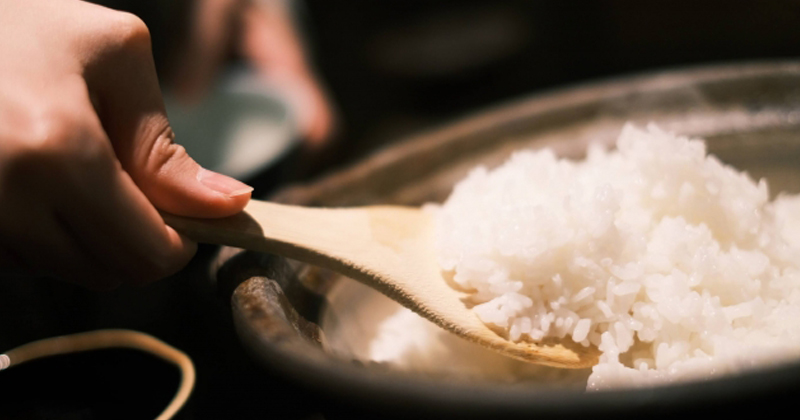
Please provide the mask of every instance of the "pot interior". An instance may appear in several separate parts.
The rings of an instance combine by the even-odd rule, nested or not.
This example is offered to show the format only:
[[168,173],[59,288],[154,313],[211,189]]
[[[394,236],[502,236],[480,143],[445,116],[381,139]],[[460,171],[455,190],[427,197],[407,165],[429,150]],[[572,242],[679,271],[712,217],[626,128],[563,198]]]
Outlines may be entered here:
[[[507,358],[447,332],[372,289],[350,278],[332,274],[334,279],[326,297],[319,322],[325,337],[325,350],[339,358],[356,360],[369,365],[381,364],[388,368],[424,376],[488,382],[516,382],[566,386],[583,389],[591,369],[567,370],[533,365]],[[755,180],[766,178],[772,197],[784,193],[800,194],[800,125],[791,127],[743,129],[735,133],[705,134],[710,151],[724,162],[749,173]],[[580,142],[577,157],[587,143]],[[573,151],[569,145],[560,145],[565,150]],[[575,141],[564,138],[564,142]],[[534,142],[530,147],[538,147]]]
[[[373,204],[418,205],[445,200],[453,185],[477,165],[497,166],[518,149],[550,147],[562,157],[581,158],[592,141],[610,145],[628,121],[641,126],[651,123],[678,134],[706,138],[710,153],[757,179],[766,178],[772,196],[782,193],[800,193],[800,64],[794,62],[708,68],[657,74],[582,87],[527,99],[466,118],[444,128],[401,142],[360,164],[309,185],[288,188],[271,199],[281,202],[321,206],[353,206]],[[256,357],[298,379],[337,394],[350,386],[373,390],[379,395],[403,394],[409,398],[445,399],[450,385],[425,386],[431,383],[476,383],[485,394],[477,393],[474,402],[498,405],[542,391],[538,386],[497,394],[496,383],[537,384],[551,388],[556,385],[583,390],[589,371],[569,371],[533,366],[510,360],[445,333],[424,321],[407,320],[397,326],[418,325],[424,335],[402,334],[384,339],[383,356],[402,351],[420,353],[401,366],[376,359],[370,352],[371,342],[385,332],[378,325],[402,311],[398,304],[347,277],[279,257],[241,257],[239,263],[227,262],[220,274],[244,280],[233,295],[233,310],[240,336]],[[695,388],[679,387],[670,396],[688,401],[702,397]],[[554,403],[531,397],[527,403],[545,405]],[[403,387],[398,387],[397,372],[404,372]],[[431,390],[431,395],[421,395],[419,389]],[[740,392],[755,393],[755,386]],[[263,286],[271,280],[276,286]],[[800,379],[791,379],[794,387]]]

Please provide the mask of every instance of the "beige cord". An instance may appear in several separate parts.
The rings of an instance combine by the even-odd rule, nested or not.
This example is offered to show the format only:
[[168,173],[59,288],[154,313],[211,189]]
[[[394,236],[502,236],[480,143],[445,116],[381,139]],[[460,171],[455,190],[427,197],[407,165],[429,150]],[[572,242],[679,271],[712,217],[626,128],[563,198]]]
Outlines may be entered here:
[[149,335],[140,332],[128,330],[111,330],[99,330],[76,334],[49,338],[23,345],[0,355],[0,370],[26,362],[40,358],[70,353],[111,348],[130,348],[149,353],[175,365],[180,369],[182,376],[182,381],[174,398],[163,412],[155,420],[169,420],[178,412],[188,399],[194,386],[196,373],[194,366],[190,358],[183,352]]

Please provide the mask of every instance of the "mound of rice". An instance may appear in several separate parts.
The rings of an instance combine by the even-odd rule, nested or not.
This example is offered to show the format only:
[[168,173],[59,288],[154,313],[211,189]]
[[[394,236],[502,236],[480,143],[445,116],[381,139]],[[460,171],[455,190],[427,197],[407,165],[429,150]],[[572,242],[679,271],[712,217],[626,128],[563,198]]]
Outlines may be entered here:
[[673,135],[650,125],[645,130],[629,125],[622,130],[614,151],[591,147],[584,162],[561,160],[550,151],[520,151],[495,170],[478,167],[456,186],[451,196],[436,212],[439,257],[444,270],[453,270],[456,283],[474,292],[475,312],[485,322],[505,330],[511,340],[539,341],[548,337],[567,338],[585,346],[596,345],[603,354],[588,380],[587,389],[659,383],[707,377],[800,356],[800,197],[782,196],[770,202],[766,181],[757,182],[707,154],[704,141]]

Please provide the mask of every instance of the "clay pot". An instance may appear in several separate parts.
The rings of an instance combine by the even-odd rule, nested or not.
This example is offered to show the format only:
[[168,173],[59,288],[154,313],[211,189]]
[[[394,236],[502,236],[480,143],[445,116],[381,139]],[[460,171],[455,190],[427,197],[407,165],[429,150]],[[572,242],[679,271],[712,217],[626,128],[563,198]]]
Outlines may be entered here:
[[[710,151],[726,162],[749,171],[754,178],[767,177],[772,191],[800,192],[800,61],[712,67],[662,72],[609,81],[537,95],[481,112],[433,131],[402,141],[356,165],[311,184],[287,188],[271,198],[275,201],[312,206],[351,206],[381,203],[415,205],[444,200],[453,185],[477,164],[497,165],[517,149],[551,147],[562,156],[581,157],[589,141],[612,142],[627,120],[642,125],[653,122],[670,131],[707,138]],[[523,417],[531,418],[604,416],[663,415],[700,410],[737,411],[752,405],[775,407],[790,404],[800,383],[800,363],[708,381],[653,388],[591,392],[542,384],[504,384],[485,381],[457,381],[425,375],[400,373],[341,351],[329,350],[337,330],[320,329],[331,294],[343,282],[353,282],[336,274],[279,257],[223,249],[220,255],[219,284],[232,290],[233,315],[241,340],[254,357],[266,367],[313,388],[325,396],[382,416]]]

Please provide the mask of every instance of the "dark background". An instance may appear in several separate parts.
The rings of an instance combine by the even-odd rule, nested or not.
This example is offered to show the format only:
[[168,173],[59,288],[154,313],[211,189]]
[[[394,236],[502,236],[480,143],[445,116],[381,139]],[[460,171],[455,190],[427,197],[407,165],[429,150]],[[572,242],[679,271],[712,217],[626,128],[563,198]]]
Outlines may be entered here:
[[[340,117],[340,129],[332,146],[312,162],[294,154],[286,164],[310,169],[287,177],[270,173],[261,194],[283,182],[309,179],[348,164],[393,141],[493,105],[562,86],[659,69],[726,62],[798,57],[798,28],[800,24],[800,1],[683,1],[657,2],[628,0],[575,2],[567,1],[348,1],[308,0],[296,10],[320,74],[329,87]],[[198,385],[183,418],[209,419],[238,418],[303,419],[329,417],[348,409],[262,370],[241,350],[229,319],[228,297],[219,294],[207,275],[213,248],[204,248],[188,268],[173,278],[142,288],[129,288],[97,294],[49,279],[31,279],[21,275],[0,274],[0,351],[43,337],[107,327],[146,331],[189,353],[198,367]],[[154,418],[171,397],[178,377],[170,367],[132,352],[108,352],[101,354],[62,357],[15,368],[0,374],[0,418]],[[142,16],[151,28],[159,71],[168,79],[171,55],[180,44],[190,3],[183,0],[168,2],[151,0],[114,2]]]
[[798,57],[799,47],[800,1],[766,1],[678,0],[662,2],[628,0],[598,1],[342,1],[308,0],[304,16],[315,60],[341,111],[345,151],[340,158],[345,162],[361,156],[382,144],[488,106],[556,87],[650,70],[733,61]]

